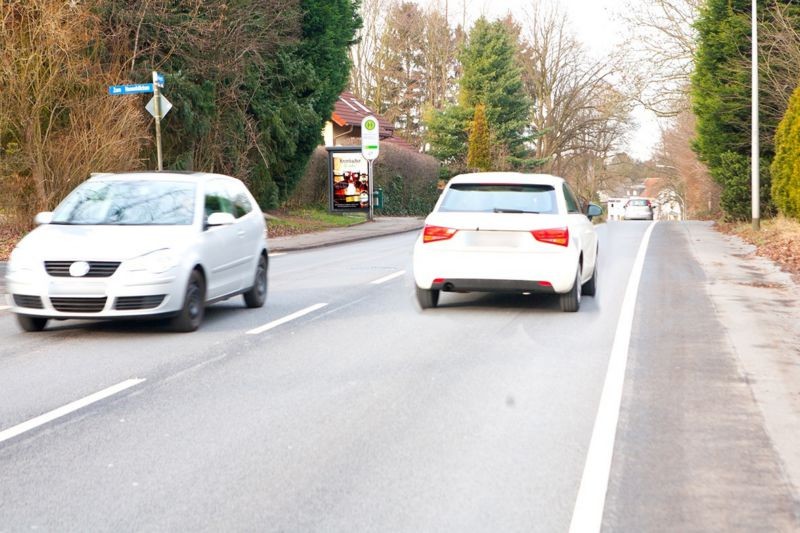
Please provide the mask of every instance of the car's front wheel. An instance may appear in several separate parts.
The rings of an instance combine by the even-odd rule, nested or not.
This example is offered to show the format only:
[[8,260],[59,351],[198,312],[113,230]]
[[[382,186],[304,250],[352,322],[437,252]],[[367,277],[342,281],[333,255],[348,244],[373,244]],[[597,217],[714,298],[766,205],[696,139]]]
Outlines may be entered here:
[[48,321],[47,318],[16,314],[16,318],[18,323],[23,330],[27,332],[37,332],[41,331],[45,328]]
[[258,262],[254,279],[254,284],[252,288],[243,294],[245,303],[248,308],[259,308],[263,306],[265,302],[267,294],[267,274],[268,266],[267,259],[261,254]]
[[563,312],[575,312],[579,310],[581,299],[582,290],[581,279],[581,268],[579,264],[577,269],[576,278],[570,291],[560,295],[560,305]]
[[424,309],[434,308],[437,306],[440,292],[439,290],[427,289],[423,289],[416,286],[416,294],[417,300],[421,308]]
[[204,315],[205,295],[205,282],[201,273],[197,270],[193,270],[188,280],[184,298],[183,306],[178,315],[173,318],[171,322],[172,330],[180,332],[190,332],[198,329],[202,321]]

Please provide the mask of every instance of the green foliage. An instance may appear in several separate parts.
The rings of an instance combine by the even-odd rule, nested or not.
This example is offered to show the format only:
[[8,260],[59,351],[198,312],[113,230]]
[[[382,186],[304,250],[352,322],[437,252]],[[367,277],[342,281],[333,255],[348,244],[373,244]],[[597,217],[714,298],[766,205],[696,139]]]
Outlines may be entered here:
[[773,199],[777,207],[784,215],[794,218],[800,218],[800,86],[797,87],[791,96],[787,110],[777,129],[775,136],[775,148],[776,154],[771,166],[772,182],[771,190]]
[[[728,152],[721,153],[719,160],[719,164],[711,170],[713,178],[722,186],[720,204],[728,220],[744,221],[750,219],[752,214],[751,189],[751,158],[736,152]],[[760,162],[760,188],[761,214],[764,218],[774,216],[774,207],[770,199],[770,183],[769,162],[763,158]]]
[[459,103],[440,112],[434,112],[428,117],[429,140],[434,155],[449,164],[465,162],[467,154],[467,134],[477,104],[485,104],[488,127],[493,133],[491,166],[496,168],[521,167],[530,156],[524,145],[529,138],[526,134],[531,103],[525,95],[520,68],[515,59],[517,47],[516,37],[502,21],[489,22],[484,17],[475,22],[460,57],[464,72],[460,81]]
[[[692,79],[692,98],[694,111],[697,117],[697,136],[694,143],[694,148],[701,160],[707,164],[712,175],[722,187],[721,205],[727,217],[739,220],[750,216],[751,202],[749,189],[750,177],[751,126],[750,39],[751,28],[750,17],[751,2],[744,0],[708,0],[702,8],[695,26],[698,33],[698,42],[695,57],[695,69]],[[761,145],[762,169],[768,169],[773,156],[770,145]],[[762,122],[762,136],[771,137],[775,126],[769,122]],[[771,209],[768,187],[762,211]],[[761,178],[762,186],[770,181],[767,175]]]
[[490,170],[491,166],[491,159],[489,139],[489,130],[485,113],[485,106],[479,103],[475,108],[469,139],[467,163],[467,167],[485,171]]

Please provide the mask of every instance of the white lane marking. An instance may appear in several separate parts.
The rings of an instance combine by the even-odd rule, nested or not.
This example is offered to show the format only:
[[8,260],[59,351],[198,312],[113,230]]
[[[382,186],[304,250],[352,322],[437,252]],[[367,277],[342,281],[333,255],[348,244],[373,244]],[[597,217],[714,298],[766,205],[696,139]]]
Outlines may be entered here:
[[406,273],[405,269],[375,280],[370,283],[372,284],[381,284],[402,276]]
[[629,346],[636,301],[645,257],[651,234],[656,222],[654,221],[648,227],[640,244],[626,289],[609,360],[607,372],[581,481],[569,529],[570,533],[599,532],[601,528],[613,454],[627,362]]
[[0,442],[10,439],[82,408],[142,383],[146,379],[129,379],[83,398],[70,403],[0,432]]
[[328,305],[327,303],[318,303],[313,305],[282,318],[250,330],[245,333],[251,335],[259,334],[298,318],[322,308]]
[[0,305],[0,311],[4,311],[9,309],[11,308],[10,306],[6,306]]
[[271,257],[277,257],[285,255],[287,255],[287,252],[277,252],[273,253],[269,253],[268,256]]

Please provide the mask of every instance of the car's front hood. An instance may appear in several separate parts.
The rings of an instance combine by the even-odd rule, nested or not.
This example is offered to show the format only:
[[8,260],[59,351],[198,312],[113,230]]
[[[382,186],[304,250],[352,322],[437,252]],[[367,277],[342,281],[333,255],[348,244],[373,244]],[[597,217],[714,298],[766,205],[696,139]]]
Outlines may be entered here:
[[173,226],[120,226],[116,225],[100,226],[46,224],[30,232],[17,246],[27,254],[43,260],[125,261],[159,249],[183,247],[189,244],[195,231],[194,227],[189,225]]

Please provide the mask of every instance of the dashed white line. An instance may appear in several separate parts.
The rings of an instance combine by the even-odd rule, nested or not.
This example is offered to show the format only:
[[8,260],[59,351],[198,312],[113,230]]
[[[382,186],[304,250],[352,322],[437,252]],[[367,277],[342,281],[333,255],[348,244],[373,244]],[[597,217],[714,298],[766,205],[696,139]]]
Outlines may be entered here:
[[146,379],[129,379],[83,398],[70,403],[0,432],[0,442],[5,441],[59,418],[76,411],[82,408],[142,383]]
[[644,261],[651,234],[656,222],[654,221],[647,228],[640,244],[626,289],[609,360],[607,372],[581,481],[569,529],[570,533],[590,533],[599,532],[601,528],[617,429],[635,307]]
[[245,333],[251,335],[259,334],[296,319],[329,305],[326,303],[318,303],[313,305],[282,318],[250,330]]
[[287,255],[287,252],[276,252],[274,253],[269,253],[268,256],[271,257],[277,257]]
[[0,306],[0,311],[4,311],[7,310],[11,308],[10,306]]
[[384,283],[399,277],[403,276],[406,272],[405,269],[383,277],[375,280],[370,283],[375,285]]

